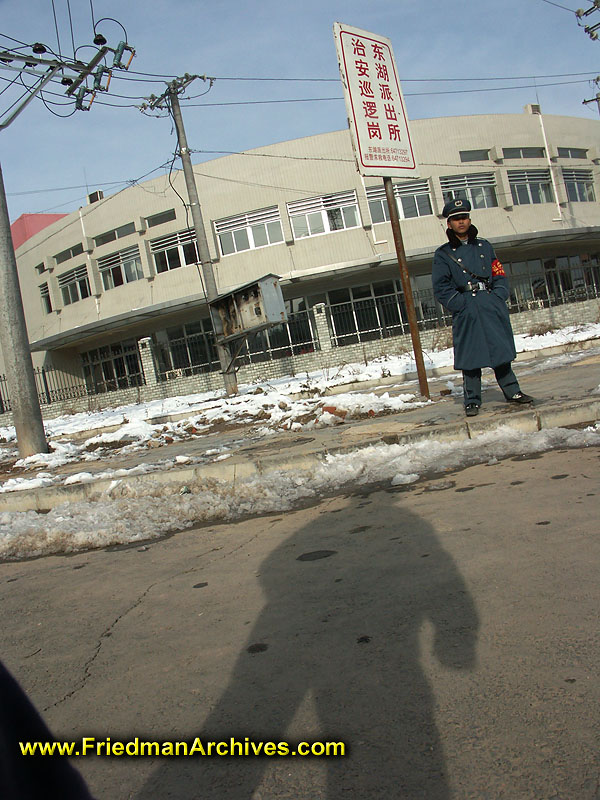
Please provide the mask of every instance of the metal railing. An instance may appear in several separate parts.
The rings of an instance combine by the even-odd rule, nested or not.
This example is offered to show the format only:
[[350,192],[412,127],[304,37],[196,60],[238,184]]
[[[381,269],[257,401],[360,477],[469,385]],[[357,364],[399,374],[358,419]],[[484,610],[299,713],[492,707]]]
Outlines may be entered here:
[[[88,378],[87,382],[83,377],[68,374],[51,368],[39,367],[33,369],[40,406],[47,406],[57,402],[73,400],[142,385],[144,384],[144,375],[130,375],[108,380],[95,381]],[[12,410],[6,375],[0,375],[0,414],[7,412]]]
[[509,301],[509,313],[518,313],[529,310],[554,307],[577,302],[581,302],[600,298],[600,286],[587,285],[569,289],[557,288],[554,292],[542,291],[537,291],[533,297],[528,293],[521,293],[513,288]]
[[[337,347],[341,347],[361,342],[408,334],[409,328],[405,304],[402,295],[392,294],[368,298],[332,305],[326,307],[333,345]],[[435,328],[449,324],[452,318],[434,299],[432,290],[419,290],[414,293],[415,309],[419,328],[423,330]]]
[[[302,311],[289,315],[287,322],[249,337],[236,360],[238,366],[264,362],[311,352],[317,349],[318,343],[312,311]],[[214,346],[212,337],[203,333],[170,341],[160,360],[162,364],[158,371],[158,381],[166,381],[219,370],[220,366]]]

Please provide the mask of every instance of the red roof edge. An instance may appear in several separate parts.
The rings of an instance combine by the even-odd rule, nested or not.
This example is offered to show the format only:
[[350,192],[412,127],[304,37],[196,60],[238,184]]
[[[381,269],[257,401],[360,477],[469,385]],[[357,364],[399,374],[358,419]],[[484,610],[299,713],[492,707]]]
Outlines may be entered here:
[[68,215],[66,214],[41,214],[23,214],[11,224],[11,231],[14,249],[16,250],[30,238],[45,228]]

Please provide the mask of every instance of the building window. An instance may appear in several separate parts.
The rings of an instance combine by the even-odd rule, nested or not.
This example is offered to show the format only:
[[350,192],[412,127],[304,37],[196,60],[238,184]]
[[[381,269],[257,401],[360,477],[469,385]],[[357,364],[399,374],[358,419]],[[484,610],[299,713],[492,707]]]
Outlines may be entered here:
[[42,262],[34,267],[37,274],[42,274],[47,271],[47,268],[44,262]]
[[554,198],[551,183],[551,179],[549,170],[524,170],[514,171],[508,170],[508,178],[514,205],[536,204],[553,202]]
[[98,259],[98,268],[102,277],[104,290],[109,290],[121,285],[139,280],[143,277],[139,246],[135,245],[131,247],[105,257]]
[[151,250],[153,254],[156,272],[163,273],[185,265],[200,263],[197,251],[195,232],[191,229],[184,231],[159,238],[150,242]]
[[[433,214],[430,195],[430,188],[427,180],[421,180],[393,184],[394,193],[400,218],[406,219]],[[369,187],[366,193],[371,217],[373,224],[389,221],[389,211],[385,193],[385,187]]]
[[57,265],[63,263],[71,258],[82,254],[84,250],[82,243],[78,243],[70,248],[59,253],[54,256],[55,261]]
[[541,147],[512,147],[508,148],[503,148],[503,159],[516,159],[539,158],[545,158],[545,148]]
[[87,273],[87,269],[84,265],[62,274],[58,279],[58,285],[61,290],[63,303],[65,306],[86,298],[90,296],[91,292]]
[[170,209],[170,210],[156,214],[146,218],[146,223],[149,229],[150,228],[176,219],[176,214],[174,209]]
[[160,379],[167,380],[212,371],[220,366],[214,342],[214,336],[211,318],[205,318],[157,332],[153,336],[158,364]]
[[557,153],[559,158],[586,159],[587,159],[587,150],[582,148],[562,147],[557,147]]
[[126,340],[97,348],[81,354],[84,376],[87,388],[92,393],[100,393],[142,385],[145,383],[142,370],[136,340]]
[[596,198],[594,190],[592,171],[587,169],[569,169],[563,168],[562,173],[568,197],[571,202],[594,202]]
[[327,294],[327,312],[334,346],[344,346],[358,342],[374,340],[402,334],[407,331],[407,314],[400,282],[395,280],[331,290]]
[[251,249],[263,247],[283,241],[283,236],[278,206],[276,206],[247,214],[242,214],[215,222],[215,229],[219,242],[221,252],[223,256]]
[[50,314],[53,311],[52,304],[49,292],[49,288],[47,282],[39,287],[42,304],[43,309],[46,314]]
[[359,226],[359,219],[356,193],[352,190],[294,202],[287,204],[295,240],[296,239],[343,230]]
[[459,154],[461,162],[486,161],[489,160],[489,149],[478,149],[476,150],[459,151]]
[[135,224],[132,222],[101,234],[94,238],[94,243],[96,247],[100,246],[115,240],[131,234],[135,232]]
[[494,174],[490,173],[477,173],[459,176],[450,176],[440,177],[440,184],[445,202],[458,198],[469,200],[473,208],[478,209],[498,206]]
[[301,297],[285,301],[287,316],[287,322],[272,327],[267,330],[261,331],[248,337],[240,355],[240,363],[245,364],[258,363],[313,352],[318,341],[316,331],[313,312],[307,308],[306,298]]

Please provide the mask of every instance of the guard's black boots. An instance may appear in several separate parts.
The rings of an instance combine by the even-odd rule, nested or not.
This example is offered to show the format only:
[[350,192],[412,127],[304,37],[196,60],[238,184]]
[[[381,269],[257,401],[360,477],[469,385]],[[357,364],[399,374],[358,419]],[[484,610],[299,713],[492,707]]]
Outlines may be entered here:
[[534,398],[526,394],[521,392],[517,392],[516,394],[509,398],[507,398],[507,402],[511,403],[522,404],[529,404],[534,402]]
[[476,404],[472,403],[465,405],[465,408],[466,416],[471,417],[478,415],[479,411],[479,406]]

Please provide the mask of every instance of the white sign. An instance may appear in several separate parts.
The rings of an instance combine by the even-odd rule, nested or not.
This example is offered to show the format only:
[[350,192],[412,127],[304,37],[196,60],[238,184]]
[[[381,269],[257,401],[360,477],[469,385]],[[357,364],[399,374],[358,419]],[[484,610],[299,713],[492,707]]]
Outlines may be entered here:
[[339,23],[334,23],[334,34],[350,127],[359,173],[364,176],[398,177],[407,176],[418,177],[418,169],[412,145],[402,93],[390,39]]

